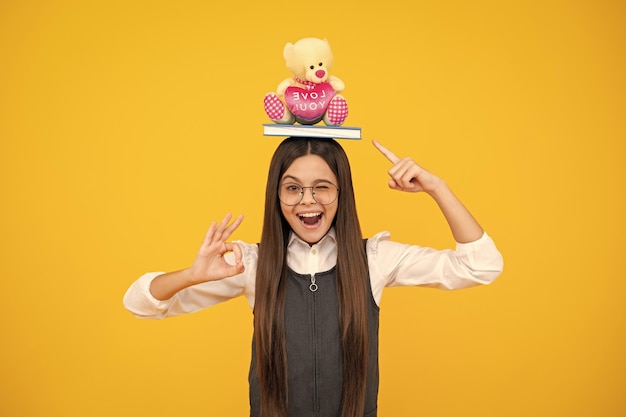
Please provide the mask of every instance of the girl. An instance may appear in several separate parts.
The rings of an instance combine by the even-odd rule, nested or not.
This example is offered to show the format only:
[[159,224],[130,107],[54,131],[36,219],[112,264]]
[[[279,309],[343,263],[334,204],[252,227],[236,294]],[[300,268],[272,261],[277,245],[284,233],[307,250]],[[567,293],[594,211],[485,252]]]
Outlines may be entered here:
[[389,172],[389,187],[399,191],[427,193],[436,201],[446,219],[457,243],[456,250],[438,250],[393,242],[385,231],[365,241],[362,237],[355,204],[350,166],[345,152],[336,141],[327,139],[287,138],[279,145],[271,160],[266,191],[264,222],[260,245],[228,241],[243,219],[242,215],[234,219],[229,214],[219,223],[212,223],[191,267],[171,273],[147,273],[130,286],[124,298],[125,307],[138,317],[161,318],[193,312],[241,295],[245,296],[254,312],[254,335],[249,377],[251,417],[308,416],[333,417],[373,417],[377,415],[378,371],[378,308],[384,287],[413,285],[458,289],[492,282],[502,271],[502,258],[491,239],[441,179],[419,166],[410,158],[402,159],[375,141],[374,145],[393,165]]

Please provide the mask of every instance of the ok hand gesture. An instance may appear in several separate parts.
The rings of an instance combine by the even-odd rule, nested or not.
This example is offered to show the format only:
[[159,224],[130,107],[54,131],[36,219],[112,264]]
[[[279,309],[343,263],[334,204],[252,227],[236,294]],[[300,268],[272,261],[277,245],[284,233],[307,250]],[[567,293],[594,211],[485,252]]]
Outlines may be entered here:
[[[242,251],[237,243],[226,242],[243,220],[243,215],[238,216],[230,225],[231,214],[227,214],[223,220],[218,224],[214,221],[209,229],[194,261],[192,265],[189,269],[189,279],[194,283],[198,283],[223,279],[240,273],[244,271],[244,266],[242,262]],[[227,252],[232,252],[235,257],[235,265],[228,263],[224,257]]]
[[[204,282],[220,280],[244,272],[241,248],[237,243],[226,242],[243,220],[243,215],[238,216],[230,225],[229,223],[232,217],[230,213],[219,223],[213,221],[191,267],[181,270],[160,275],[153,280],[150,285],[150,292],[157,300],[168,300],[178,292],[190,286]],[[233,252],[235,259],[235,264],[228,263],[224,256],[229,252]]]

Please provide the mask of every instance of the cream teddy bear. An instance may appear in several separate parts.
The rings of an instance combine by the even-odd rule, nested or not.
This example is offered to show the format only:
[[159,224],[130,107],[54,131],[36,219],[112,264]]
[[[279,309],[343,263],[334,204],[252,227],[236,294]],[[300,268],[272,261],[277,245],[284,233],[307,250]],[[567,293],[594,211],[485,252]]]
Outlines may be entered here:
[[274,122],[280,124],[293,124],[297,122],[304,125],[313,125],[323,120],[326,125],[339,126],[343,124],[348,114],[348,108],[346,100],[340,94],[344,89],[346,85],[336,76],[328,74],[333,63],[333,55],[327,39],[309,38],[304,38],[292,44],[288,42],[284,48],[283,54],[287,67],[295,77],[283,80],[278,86],[276,92],[270,92],[264,96],[264,107],[267,115]]

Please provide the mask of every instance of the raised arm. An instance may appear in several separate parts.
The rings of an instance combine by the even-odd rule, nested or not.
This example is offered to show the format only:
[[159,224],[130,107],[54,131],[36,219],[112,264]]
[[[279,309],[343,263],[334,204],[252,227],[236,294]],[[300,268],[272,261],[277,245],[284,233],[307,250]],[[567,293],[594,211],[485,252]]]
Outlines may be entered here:
[[[219,280],[236,275],[244,271],[241,248],[235,243],[226,242],[243,220],[243,215],[238,216],[231,224],[232,216],[228,213],[220,223],[213,222],[208,231],[191,267],[177,271],[160,275],[151,282],[150,291],[153,297],[159,300],[167,300],[183,289],[200,283]],[[235,257],[235,264],[230,264],[224,259],[224,255],[231,251]]]
[[478,240],[484,233],[483,229],[443,180],[420,166],[409,157],[401,158],[397,156],[391,151],[376,141],[372,141],[373,145],[394,165],[387,171],[390,176],[389,187],[395,190],[409,192],[426,192],[435,200],[447,221],[455,240],[460,243],[466,243]]

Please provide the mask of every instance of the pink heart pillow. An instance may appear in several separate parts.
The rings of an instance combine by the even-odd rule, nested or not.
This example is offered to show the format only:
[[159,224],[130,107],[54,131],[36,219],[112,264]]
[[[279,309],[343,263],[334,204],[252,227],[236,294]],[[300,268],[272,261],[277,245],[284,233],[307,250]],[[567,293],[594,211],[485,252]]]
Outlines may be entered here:
[[324,82],[325,83],[315,84],[312,88],[306,89],[293,86],[288,87],[285,92],[285,101],[289,109],[294,115],[297,121],[303,124],[315,124],[322,120],[330,101],[336,94],[330,83]]

